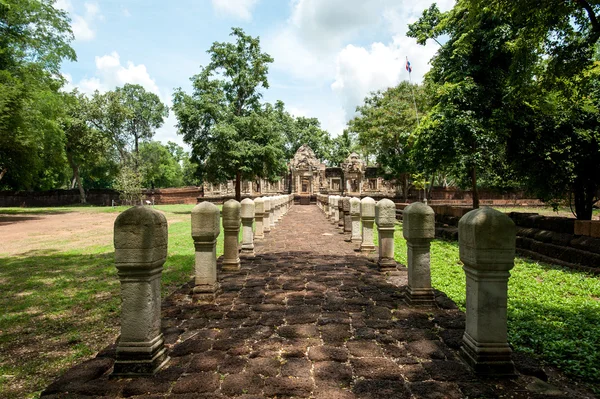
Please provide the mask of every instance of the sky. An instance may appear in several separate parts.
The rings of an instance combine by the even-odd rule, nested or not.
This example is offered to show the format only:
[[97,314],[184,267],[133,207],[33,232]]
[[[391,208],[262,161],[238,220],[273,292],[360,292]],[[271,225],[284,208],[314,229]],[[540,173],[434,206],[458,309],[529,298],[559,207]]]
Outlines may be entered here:
[[[354,117],[356,108],[370,92],[394,86],[410,77],[405,68],[407,56],[412,66],[411,81],[419,83],[429,68],[429,61],[439,47],[431,39],[424,47],[405,35],[409,23],[415,22],[434,0],[173,0],[168,2],[152,0],[56,0],[55,7],[66,10],[70,15],[75,39],[72,45],[77,54],[78,61],[63,63],[62,72],[68,82],[67,89],[78,87],[81,92],[90,94],[97,90],[104,92],[129,83],[139,84],[158,95],[165,104],[171,105],[173,90],[180,87],[191,94],[191,77],[210,61],[207,52],[213,42],[230,41],[231,27],[239,27],[253,37],[259,36],[262,50],[274,57],[274,63],[270,65],[268,79],[270,88],[263,91],[263,99],[268,102],[283,101],[288,111],[296,116],[316,117],[333,137],[341,134],[349,120]],[[171,112],[163,127],[158,130],[154,139],[163,142],[173,141],[182,145],[182,139],[177,133],[175,115]],[[438,6],[442,11],[450,9],[455,0],[437,0]]]

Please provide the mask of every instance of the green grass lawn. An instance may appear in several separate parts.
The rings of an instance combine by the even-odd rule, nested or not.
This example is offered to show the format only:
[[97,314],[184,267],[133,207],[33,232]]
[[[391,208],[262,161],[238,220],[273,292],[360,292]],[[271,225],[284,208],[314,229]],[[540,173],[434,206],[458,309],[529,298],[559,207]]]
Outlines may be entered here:
[[[555,210],[551,207],[545,206],[541,207],[529,206],[493,206],[493,208],[506,213],[514,212],[529,213],[538,213],[545,216],[558,216],[563,217],[576,218],[569,207],[561,207]],[[600,209],[593,209],[593,216],[595,217],[600,215]]]
[[[508,329],[509,341],[516,350],[532,354],[548,364],[556,366],[568,375],[595,385],[598,392],[600,381],[600,278],[589,274],[517,257],[509,280],[508,303]],[[437,289],[444,292],[464,311],[465,307],[465,275],[458,255],[458,243],[439,240],[433,240],[431,248],[431,263],[432,285]],[[398,223],[395,238],[395,257],[398,262],[406,264],[406,243],[402,236],[402,226]]]
[[[0,398],[26,398],[37,397],[42,389],[64,370],[86,358],[92,357],[96,352],[114,341],[119,333],[120,297],[120,287],[114,262],[114,249],[111,240],[84,248],[61,251],[36,251],[36,256],[22,256],[0,257],[0,343]],[[189,217],[193,205],[155,206],[165,213],[169,222],[169,248],[162,279],[162,292],[164,297],[193,277],[194,252]],[[63,212],[120,212],[128,208],[69,207],[65,208],[2,208],[0,214],[51,214]],[[223,251],[223,233],[218,240],[217,252],[220,256]]]

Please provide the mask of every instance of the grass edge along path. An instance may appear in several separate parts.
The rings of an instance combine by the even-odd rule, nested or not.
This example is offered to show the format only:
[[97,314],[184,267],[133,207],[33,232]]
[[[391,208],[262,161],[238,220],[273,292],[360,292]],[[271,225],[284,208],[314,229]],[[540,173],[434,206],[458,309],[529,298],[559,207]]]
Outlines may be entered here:
[[[535,261],[517,256],[508,285],[508,340],[515,350],[533,355],[544,363],[556,367],[569,376],[590,385],[596,393],[600,393],[600,278],[583,272]],[[431,266],[432,286],[443,292],[456,303],[461,310],[465,312],[466,284],[465,275],[459,258],[458,243],[435,239],[431,245]],[[402,226],[399,222],[396,227],[395,240],[395,259],[405,266],[407,262],[406,242],[402,234]]]
[[[114,251],[112,241],[108,243],[103,243],[79,249],[72,249],[33,256],[0,257],[0,308],[4,310],[0,314],[0,398],[36,398],[47,385],[70,367],[94,356],[100,350],[114,342],[119,332],[120,302],[120,286],[114,262]],[[194,205],[156,206],[170,219],[168,255],[162,275],[162,297],[167,296],[193,277],[194,250],[189,219],[185,214],[189,214]],[[59,214],[66,212],[109,212],[120,213],[129,207],[107,208],[77,208],[35,209],[33,213]],[[223,253],[223,233],[221,232],[217,244],[217,257]]]

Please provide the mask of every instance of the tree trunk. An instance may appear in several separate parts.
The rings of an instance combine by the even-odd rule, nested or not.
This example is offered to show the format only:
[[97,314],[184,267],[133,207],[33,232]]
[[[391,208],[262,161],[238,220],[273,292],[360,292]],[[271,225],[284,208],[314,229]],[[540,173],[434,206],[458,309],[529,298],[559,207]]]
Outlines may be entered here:
[[67,151],[67,158],[70,165],[73,171],[74,177],[75,181],[76,180],[80,195],[80,201],[82,204],[86,204],[86,198],[85,194],[79,174],[79,169],[78,165],[76,165],[72,158],[72,157]]
[[239,171],[236,172],[235,192],[235,198],[237,202],[241,201],[241,172]]
[[479,206],[479,195],[477,187],[477,181],[476,168],[474,165],[471,170],[471,174],[472,192],[473,208],[478,210]]
[[578,220],[591,220],[593,213],[593,206],[595,202],[598,188],[596,185],[590,182],[586,183],[578,179],[577,178],[573,187],[574,191],[575,212]]
[[404,203],[407,203],[408,201],[409,184],[408,180],[409,182],[408,174],[405,174],[404,177],[404,185],[403,189]]
[[0,180],[2,180],[2,179],[7,172],[8,171],[7,168],[3,168],[0,172]]

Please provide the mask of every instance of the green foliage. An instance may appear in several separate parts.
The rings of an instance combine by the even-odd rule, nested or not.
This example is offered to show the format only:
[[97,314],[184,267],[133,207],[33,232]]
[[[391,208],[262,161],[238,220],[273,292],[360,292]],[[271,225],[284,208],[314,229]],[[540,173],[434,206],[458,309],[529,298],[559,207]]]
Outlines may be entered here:
[[345,129],[341,135],[337,136],[331,140],[330,154],[327,158],[329,166],[334,167],[338,167],[347,159],[349,155],[357,149],[356,139],[354,134],[347,129]]
[[476,192],[477,180],[482,178],[489,185],[502,188],[522,184],[545,200],[573,197],[577,218],[589,219],[600,185],[600,175],[596,160],[600,152],[598,137],[598,93],[596,89],[598,78],[593,61],[600,33],[600,28],[596,14],[600,7],[584,0],[573,2],[550,1],[541,3],[533,0],[514,2],[503,0],[459,0],[452,10],[441,14],[435,5],[424,11],[420,19],[409,27],[409,35],[423,45],[427,40],[443,36],[448,38],[431,62],[433,67],[426,77],[426,83],[432,90],[432,110],[422,122],[415,145],[423,155],[421,163],[430,170],[439,164],[458,177],[458,182]]
[[[142,143],[139,149],[139,160],[140,170],[142,177],[142,185],[146,188],[158,188],[181,187],[183,184],[183,174],[179,159],[175,157],[178,155],[183,156],[183,148],[171,142],[168,146],[162,145],[160,142],[152,141],[146,143]],[[175,151],[175,156],[172,151],[171,150]]]
[[[398,186],[406,197],[411,186],[410,175],[418,170],[411,157],[412,143],[417,125],[417,111],[422,116],[428,109],[428,96],[423,86],[413,85],[404,81],[395,87],[373,93],[365,99],[364,105],[357,107],[358,115],[348,123],[350,131],[357,133],[359,146],[375,156],[378,165],[385,178],[397,181]],[[422,154],[416,154],[420,160]]]
[[142,195],[142,178],[141,173],[132,166],[125,164],[127,165],[122,165],[113,187],[116,190],[120,193],[120,198],[126,205],[137,205],[141,203]]
[[278,177],[285,169],[281,128],[278,124],[278,113],[271,105],[261,106],[260,101],[262,95],[260,88],[269,88],[267,78],[268,66],[273,60],[267,53],[261,53],[259,39],[246,35],[240,28],[233,28],[231,34],[235,39],[235,43],[223,43],[215,42],[208,51],[211,56],[211,62],[192,78],[193,90],[191,96],[180,89],[175,90],[173,101],[173,108],[178,120],[179,133],[183,134],[184,141],[192,147],[192,161],[197,164],[197,174],[201,179],[213,182],[236,178],[236,198],[240,198],[241,179],[267,178],[272,180]]
[[118,151],[122,163],[130,161],[130,152],[138,153],[140,141],[149,141],[168,115],[168,108],[162,103],[157,95],[146,91],[142,86],[134,84],[126,84],[121,88],[101,94],[96,90],[89,104],[89,115],[90,123],[110,140],[114,149]]
[[0,3],[0,184],[2,188],[17,189],[53,188],[64,181],[66,169],[62,142],[64,138],[55,120],[60,113],[60,98],[58,90],[63,81],[57,78],[62,59],[75,60],[75,54],[69,43],[73,38],[66,13],[54,9],[50,0],[27,0],[21,1],[5,0]]

